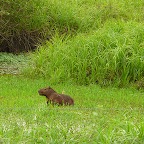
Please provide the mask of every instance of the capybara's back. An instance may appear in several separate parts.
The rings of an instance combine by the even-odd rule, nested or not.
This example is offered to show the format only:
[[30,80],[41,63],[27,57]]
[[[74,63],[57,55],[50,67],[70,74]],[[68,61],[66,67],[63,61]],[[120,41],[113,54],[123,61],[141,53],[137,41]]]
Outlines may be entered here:
[[71,97],[67,95],[61,94],[61,96],[62,96],[64,100],[64,104],[67,105],[74,105],[74,101]]

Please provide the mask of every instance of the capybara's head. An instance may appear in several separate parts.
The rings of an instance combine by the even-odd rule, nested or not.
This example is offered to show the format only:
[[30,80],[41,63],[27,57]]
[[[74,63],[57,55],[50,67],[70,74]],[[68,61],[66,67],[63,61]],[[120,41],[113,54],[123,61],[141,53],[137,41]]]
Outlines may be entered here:
[[41,89],[38,91],[39,95],[41,95],[46,96],[51,94],[55,92],[50,86],[49,87]]

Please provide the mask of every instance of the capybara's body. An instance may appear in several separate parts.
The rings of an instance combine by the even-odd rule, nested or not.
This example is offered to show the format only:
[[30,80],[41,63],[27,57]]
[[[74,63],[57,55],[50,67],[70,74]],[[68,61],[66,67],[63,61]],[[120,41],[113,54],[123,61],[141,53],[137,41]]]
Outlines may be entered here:
[[43,96],[46,96],[47,100],[47,105],[49,102],[52,103],[54,106],[54,104],[61,105],[74,105],[74,101],[70,96],[62,94],[59,94],[50,87],[46,88],[44,88],[39,90],[38,93]]

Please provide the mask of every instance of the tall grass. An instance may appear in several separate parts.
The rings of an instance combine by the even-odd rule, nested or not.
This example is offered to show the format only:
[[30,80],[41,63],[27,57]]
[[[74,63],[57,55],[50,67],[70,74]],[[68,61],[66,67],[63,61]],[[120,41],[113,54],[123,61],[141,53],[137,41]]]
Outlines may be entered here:
[[4,52],[8,46],[10,52],[15,50],[19,51],[21,49],[28,50],[28,48],[39,42],[39,39],[50,39],[54,35],[56,30],[61,34],[66,33],[64,34],[69,34],[74,35],[78,32],[87,32],[92,29],[92,30],[96,30],[102,27],[108,21],[118,20],[123,21],[128,21],[143,22],[143,18],[144,14],[143,10],[144,4],[142,0],[137,0],[135,3],[135,0],[128,0],[124,1],[122,0],[118,1],[112,0],[106,1],[108,0],[96,0],[98,1],[90,0],[92,1],[86,0],[77,1],[69,0],[65,1],[63,0],[57,1],[59,0],[47,0],[49,1],[41,0],[42,1],[37,0],[21,1],[23,0],[12,1],[8,0],[3,2],[0,6],[1,10],[0,12],[1,20],[1,25],[0,32],[1,36],[0,45]]
[[63,82],[69,80],[71,80],[77,83],[81,84],[98,83],[103,85],[112,84],[122,85],[131,82],[142,79],[144,74],[144,50],[143,46],[144,32],[144,28],[142,24],[131,22],[124,23],[120,22],[119,23],[111,22],[106,22],[104,27],[96,31],[94,31],[88,34],[79,34],[75,37],[71,37],[63,38],[56,35],[51,42],[48,42],[44,45],[39,47],[35,53],[32,59],[33,63],[28,72],[31,75],[43,77],[47,78],[51,81],[56,82]]

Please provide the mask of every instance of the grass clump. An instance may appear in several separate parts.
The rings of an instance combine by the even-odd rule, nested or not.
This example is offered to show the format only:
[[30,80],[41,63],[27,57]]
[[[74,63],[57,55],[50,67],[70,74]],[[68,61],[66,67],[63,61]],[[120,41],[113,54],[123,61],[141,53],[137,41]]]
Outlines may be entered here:
[[29,71],[27,69],[28,75],[34,76],[38,76],[47,78],[51,81],[56,82],[64,82],[68,80],[71,80],[77,83],[82,84],[98,83],[102,85],[115,84],[120,86],[128,84],[128,83],[143,79],[144,71],[144,52],[143,45],[144,33],[144,29],[143,25],[136,23],[129,22],[125,23],[118,22],[120,23],[107,22],[103,28],[91,33],[87,34],[79,34],[75,37],[71,38],[63,38],[56,35],[51,42],[47,42],[45,45],[39,47],[33,56],[32,60],[32,64]]

